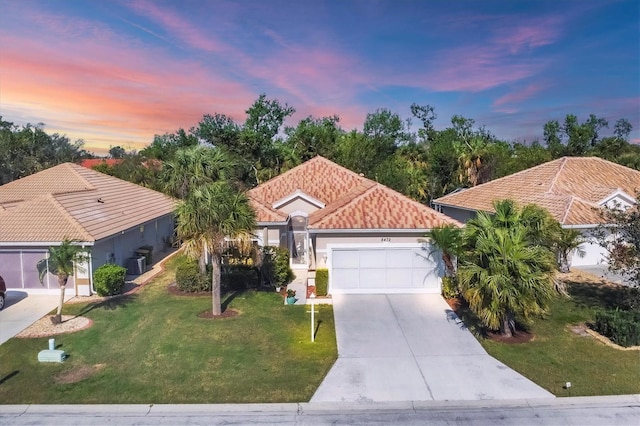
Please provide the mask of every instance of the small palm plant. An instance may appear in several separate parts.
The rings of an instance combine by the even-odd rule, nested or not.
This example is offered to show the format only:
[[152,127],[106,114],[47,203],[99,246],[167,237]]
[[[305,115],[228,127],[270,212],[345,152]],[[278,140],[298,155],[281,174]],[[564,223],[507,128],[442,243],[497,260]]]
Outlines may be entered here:
[[86,261],[88,257],[83,248],[74,244],[73,240],[65,239],[60,246],[48,248],[48,257],[39,261],[36,266],[39,274],[40,283],[44,285],[44,279],[48,272],[57,276],[58,284],[60,288],[60,299],[56,315],[52,318],[53,324],[59,324],[62,322],[61,313],[64,301],[65,289],[69,277],[73,275],[75,266],[79,263]]

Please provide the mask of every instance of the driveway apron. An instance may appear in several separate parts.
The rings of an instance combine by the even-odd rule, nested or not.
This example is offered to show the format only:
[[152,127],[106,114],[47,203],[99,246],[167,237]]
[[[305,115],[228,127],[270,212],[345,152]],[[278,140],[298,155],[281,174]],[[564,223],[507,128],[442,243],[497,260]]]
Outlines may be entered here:
[[441,295],[423,294],[400,294],[396,295],[333,295],[333,303],[339,356],[336,362],[312,398],[310,402],[325,402],[340,401],[353,402],[396,401],[553,398],[553,395],[487,354],[479,343],[457,318]]
[[0,313],[0,344],[5,342],[38,320],[58,306],[59,299],[59,295],[32,295],[22,291],[9,290],[7,293],[7,305]]

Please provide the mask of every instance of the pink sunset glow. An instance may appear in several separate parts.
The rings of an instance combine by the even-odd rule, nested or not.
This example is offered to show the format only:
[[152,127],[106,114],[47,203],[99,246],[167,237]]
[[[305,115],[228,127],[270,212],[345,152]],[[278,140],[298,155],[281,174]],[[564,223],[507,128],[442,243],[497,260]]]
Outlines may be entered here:
[[[3,119],[21,124],[44,122],[46,130],[85,140],[85,148],[101,154],[116,145],[138,150],[152,141],[154,135],[195,126],[204,114],[223,113],[242,123],[247,108],[262,93],[294,107],[297,113],[285,124],[292,125],[309,115],[317,117],[338,115],[345,131],[361,127],[367,114],[379,108],[402,108],[396,112],[407,117],[411,103],[428,104],[443,112],[440,123],[447,123],[451,113],[480,118],[497,126],[489,130],[505,140],[541,133],[544,122],[572,113],[583,119],[591,113],[610,119],[628,118],[634,127],[633,140],[640,140],[639,58],[626,52],[638,50],[637,32],[639,19],[629,19],[626,0],[618,5],[591,5],[585,9],[569,3],[539,10],[524,4],[507,13],[498,1],[470,4],[462,11],[443,5],[399,4],[385,1],[363,5],[344,3],[295,4],[286,9],[261,2],[186,2],[139,0],[123,3],[110,3],[62,0],[56,5],[38,0],[19,2],[0,0],[0,108]],[[589,22],[599,22],[601,34],[588,33]],[[619,17],[608,26],[601,21],[606,12]]]

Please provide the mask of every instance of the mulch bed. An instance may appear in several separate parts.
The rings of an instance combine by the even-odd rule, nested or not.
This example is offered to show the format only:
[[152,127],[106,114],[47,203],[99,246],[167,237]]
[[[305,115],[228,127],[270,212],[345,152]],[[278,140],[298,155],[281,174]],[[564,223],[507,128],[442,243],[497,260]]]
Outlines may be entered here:
[[239,315],[239,311],[238,311],[234,309],[226,309],[226,310],[221,313],[223,314],[218,315],[214,315],[213,316],[212,311],[207,311],[203,312],[198,315],[199,318],[210,319],[222,319],[231,318]]
[[[534,339],[535,335],[531,333],[524,331],[518,331],[514,333],[512,337],[506,337],[500,334],[495,332],[487,331],[486,335],[490,340],[507,344],[516,344],[528,342]],[[445,299],[446,301],[453,311],[457,313],[459,309],[466,306],[466,302],[461,298],[452,298],[450,299]]]
[[524,331],[518,331],[514,333],[512,337],[506,337],[498,333],[491,332],[487,332],[487,336],[490,340],[499,342],[507,344],[516,344],[525,343],[530,341],[534,339],[535,335]]

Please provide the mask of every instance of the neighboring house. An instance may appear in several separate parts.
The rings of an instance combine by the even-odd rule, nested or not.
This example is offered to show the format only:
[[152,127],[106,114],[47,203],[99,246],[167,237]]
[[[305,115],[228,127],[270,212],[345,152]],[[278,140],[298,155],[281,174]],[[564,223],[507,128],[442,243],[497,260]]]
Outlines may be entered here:
[[79,164],[83,167],[87,168],[92,169],[97,166],[101,165],[114,166],[121,163],[123,159],[103,158],[96,158],[94,159],[86,159],[82,160]]
[[474,217],[477,211],[494,212],[492,204],[495,200],[514,199],[519,205],[536,204],[548,210],[560,223],[564,228],[575,228],[581,230],[588,241],[581,246],[587,254],[583,258],[573,255],[572,266],[582,266],[606,263],[606,251],[589,233],[602,222],[599,211],[603,206],[613,207],[617,204],[623,208],[635,204],[636,194],[640,189],[640,172],[596,157],[564,157],[505,177],[467,189],[456,191],[433,201],[437,210],[462,222],[466,221]]
[[440,257],[424,239],[425,233],[432,228],[448,224],[461,225],[456,221],[385,186],[361,176],[322,157],[318,156],[250,190],[248,194],[256,211],[258,224],[257,233],[259,244],[286,247],[290,251],[292,267],[298,276],[304,276],[317,268],[325,267],[329,268],[329,293],[396,293],[439,292],[443,268]]
[[[48,247],[58,245],[65,239],[77,240],[91,256],[91,261],[77,268],[68,286],[75,289],[76,294],[87,295],[93,290],[92,276],[95,269],[108,262],[126,267],[131,266],[131,259],[142,246],[151,246],[156,253],[165,248],[165,242],[171,238],[174,232],[174,200],[158,192],[70,163],[65,163],[0,186],[0,273],[4,278],[8,288],[37,292],[43,288],[39,281],[35,263],[47,256]],[[57,279],[49,273],[43,289],[57,290]]]

